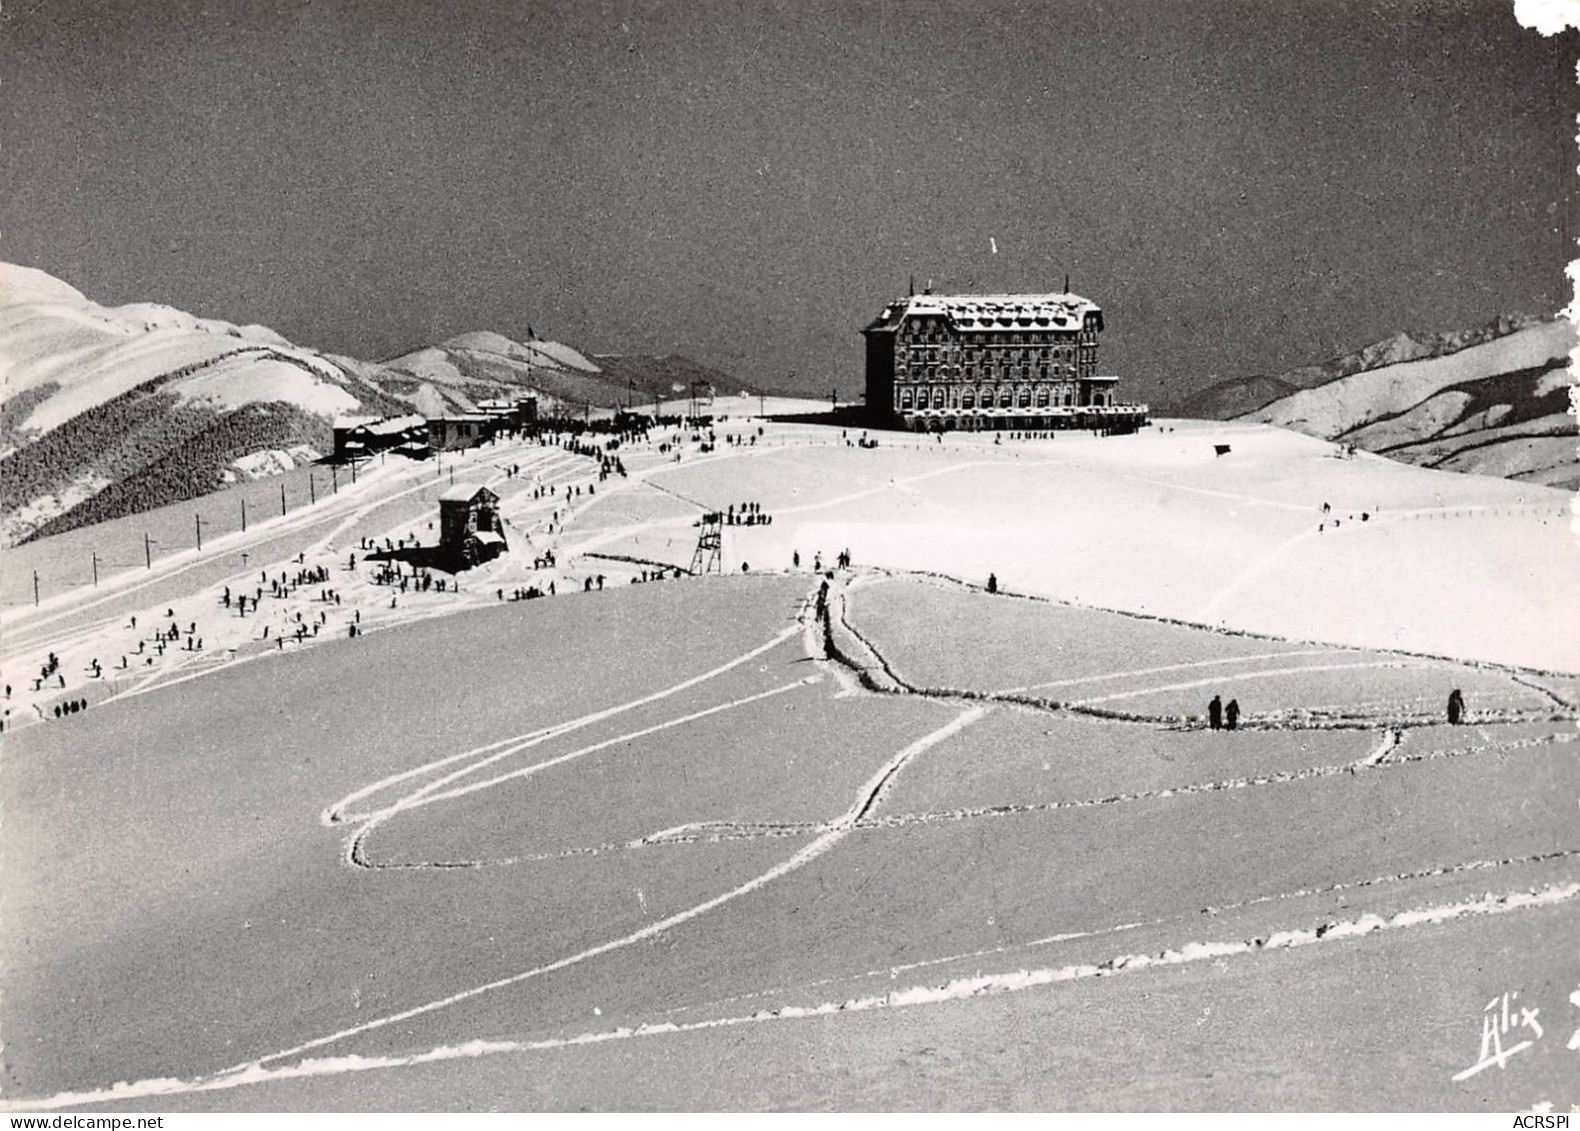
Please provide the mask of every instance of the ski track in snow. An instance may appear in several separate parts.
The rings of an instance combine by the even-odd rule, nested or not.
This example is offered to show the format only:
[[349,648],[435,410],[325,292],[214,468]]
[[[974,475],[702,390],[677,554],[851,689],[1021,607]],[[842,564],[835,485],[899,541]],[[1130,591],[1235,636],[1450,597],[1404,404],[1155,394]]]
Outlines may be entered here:
[[1243,681],[1282,675],[1384,668],[1403,668],[1409,666],[1405,661],[1376,661],[1347,664],[1317,665],[1266,669],[1241,673],[1225,673],[1198,680],[1153,686],[1073,700],[1071,706],[1085,706],[1126,699],[1142,697],[1152,694],[1213,686],[1219,683]]
[[342,1030],[228,1069],[227,1073],[244,1072],[444,1008],[510,986],[581,963],[604,954],[642,942],[760,888],[814,861],[850,834],[860,816],[879,802],[894,776],[911,759],[984,716],[986,708],[970,708],[899,752],[886,762],[859,792],[853,805],[818,838],[772,868],[716,896],[635,931],[549,963],[442,998]]
[[[1419,927],[1565,905],[1580,896],[1580,883],[1565,883],[1412,909],[1386,917],[1368,912],[1351,919],[1285,927],[1251,938],[1186,942],[1159,952],[1115,954],[1096,962],[980,974],[952,979],[938,985],[915,985],[885,993],[810,1004],[790,1002],[752,1012],[688,1022],[659,1021],[536,1040],[471,1040],[405,1055],[316,1057],[273,1068],[269,1063],[321,1046],[327,1039],[211,1076],[192,1079],[156,1078],[25,1101],[0,1101],[0,1111],[49,1110],[71,1106],[231,1089],[297,1079],[325,1077],[508,1054],[524,1054],[612,1042],[860,1012],[933,1006],[1082,980],[1117,976],[1148,969],[1238,958],[1252,954],[1331,943]],[[787,870],[801,854],[779,867]]]
[[1074,686],[1156,674],[1254,662],[1271,659],[1284,659],[1308,656],[1324,656],[1359,650],[1336,646],[1332,648],[1271,652],[1240,656],[1185,662],[1132,670],[1112,672],[1088,676],[1064,678],[1027,685],[997,689],[993,694],[1017,694],[1060,687]]

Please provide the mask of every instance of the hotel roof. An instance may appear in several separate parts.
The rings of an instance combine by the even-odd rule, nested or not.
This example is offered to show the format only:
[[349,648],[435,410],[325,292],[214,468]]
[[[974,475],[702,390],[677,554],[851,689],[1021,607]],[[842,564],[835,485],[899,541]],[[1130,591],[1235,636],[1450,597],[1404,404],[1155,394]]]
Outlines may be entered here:
[[866,329],[870,331],[894,330],[908,317],[935,315],[947,318],[958,329],[970,331],[998,331],[1033,329],[1080,330],[1087,314],[1096,314],[1101,329],[1101,307],[1085,297],[1066,292],[1044,294],[912,295],[891,303]]

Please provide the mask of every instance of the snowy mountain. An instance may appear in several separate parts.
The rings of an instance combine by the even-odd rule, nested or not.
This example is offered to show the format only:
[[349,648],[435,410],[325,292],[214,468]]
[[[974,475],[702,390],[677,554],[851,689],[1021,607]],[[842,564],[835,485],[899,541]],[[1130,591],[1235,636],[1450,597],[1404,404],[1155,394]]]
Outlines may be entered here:
[[270,329],[201,318],[169,307],[145,303],[105,308],[42,271],[0,263],[0,532],[9,543],[41,531],[63,529],[201,493],[217,485],[237,459],[306,445],[327,450],[331,417],[381,402],[380,396],[313,351],[297,348]]
[[1271,423],[1419,465],[1580,489],[1575,422],[1570,413],[1566,367],[1576,339],[1573,327],[1562,318],[1503,317],[1471,330],[1419,335],[1401,333],[1317,365],[1303,367],[1275,376],[1254,376],[1220,382],[1176,402],[1170,411],[1184,417]]
[[1275,376],[1259,375],[1222,381],[1175,401],[1168,410],[1185,418],[1230,419],[1251,413],[1300,390],[1314,388],[1354,374],[1414,360],[1444,356],[1530,327],[1544,320],[1533,315],[1502,316],[1474,329],[1418,334],[1400,333],[1316,365],[1303,366]]
[[270,328],[203,318],[151,302],[106,308],[41,270],[0,262],[0,539],[9,544],[195,497],[228,482],[289,467],[305,449],[330,450],[332,418],[344,414],[437,414],[473,408],[477,400],[536,391],[543,412],[619,405],[663,395],[683,376],[737,391],[739,381],[683,358],[618,358],[608,372],[569,345],[534,338],[525,344],[485,330],[463,334],[380,363],[295,346]]
[[1570,414],[1568,358],[1576,343],[1574,327],[1564,319],[1497,323],[1508,332],[1489,337],[1484,330],[1460,339],[1469,343],[1454,351],[1392,361],[1294,391],[1240,418],[1282,426],[1310,435],[1351,443],[1359,448],[1422,466],[1515,479],[1580,490],[1580,465],[1576,459],[1576,423]]
[[586,407],[615,408],[631,404],[650,404],[656,399],[672,399],[689,390],[693,381],[720,391],[757,393],[758,389],[722,372],[680,355],[594,355],[590,358],[567,345],[533,338],[520,343],[493,332],[479,331],[462,334],[380,363],[385,374],[369,378],[394,395],[417,396],[414,386],[458,407],[469,407],[472,402],[529,388],[539,394],[540,414],[578,416]]

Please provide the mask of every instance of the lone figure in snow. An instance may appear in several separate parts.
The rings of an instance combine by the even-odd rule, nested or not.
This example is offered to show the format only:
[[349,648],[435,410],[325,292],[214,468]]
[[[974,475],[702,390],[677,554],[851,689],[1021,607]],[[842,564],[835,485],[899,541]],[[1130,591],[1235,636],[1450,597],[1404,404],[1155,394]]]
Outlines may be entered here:
[[986,590],[989,594],[996,594],[998,591],[998,584],[996,574],[990,573],[989,577],[987,581]]
[[1449,696],[1447,706],[1447,717],[1450,725],[1459,725],[1462,721],[1465,709],[1464,700],[1461,690],[1456,688],[1452,690]]
[[1221,698],[1215,695],[1209,703],[1208,708],[1209,725],[1212,730],[1220,730],[1222,725],[1222,707]]
[[1227,730],[1232,731],[1236,730],[1240,713],[1240,709],[1237,700],[1231,699],[1225,710],[1225,726]]

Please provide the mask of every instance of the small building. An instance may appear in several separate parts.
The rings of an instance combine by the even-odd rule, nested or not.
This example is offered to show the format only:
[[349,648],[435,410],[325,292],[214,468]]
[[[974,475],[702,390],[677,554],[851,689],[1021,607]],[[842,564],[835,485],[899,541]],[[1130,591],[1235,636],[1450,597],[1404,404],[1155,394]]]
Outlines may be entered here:
[[472,485],[457,485],[449,488],[440,495],[440,557],[460,568],[466,568],[495,557],[507,548],[502,521],[498,511],[499,497],[487,487]]
[[428,442],[433,451],[455,450],[479,446],[494,433],[492,417],[482,413],[466,413],[427,418]]
[[383,451],[408,451],[412,445],[425,446],[427,441],[427,426],[423,416],[412,414],[398,417],[382,418],[367,416],[342,416],[333,421],[334,459],[338,462],[360,458]]
[[363,433],[367,425],[375,422],[378,418],[371,416],[340,416],[335,418],[332,424],[333,444],[333,459],[337,462],[343,462],[348,459],[361,457],[367,454],[367,445]]

